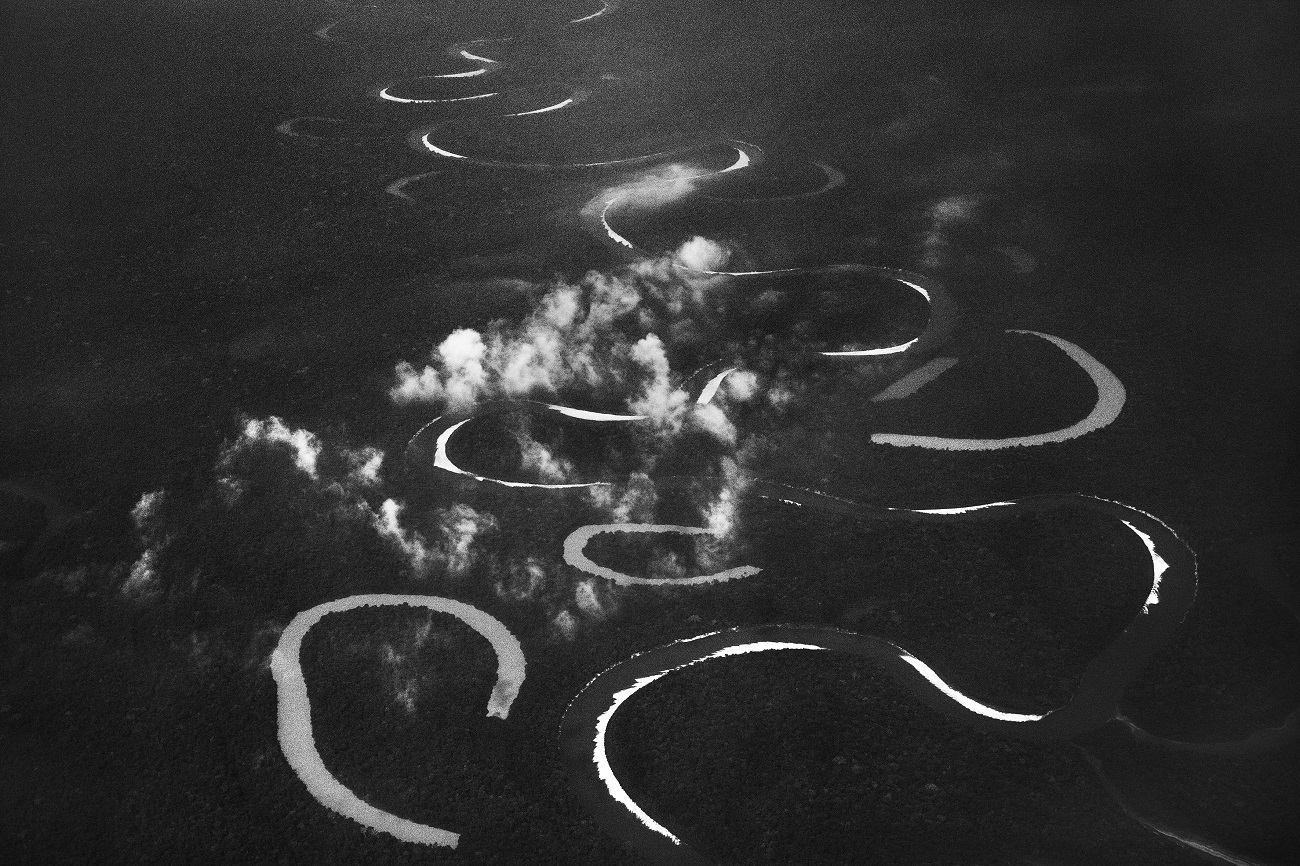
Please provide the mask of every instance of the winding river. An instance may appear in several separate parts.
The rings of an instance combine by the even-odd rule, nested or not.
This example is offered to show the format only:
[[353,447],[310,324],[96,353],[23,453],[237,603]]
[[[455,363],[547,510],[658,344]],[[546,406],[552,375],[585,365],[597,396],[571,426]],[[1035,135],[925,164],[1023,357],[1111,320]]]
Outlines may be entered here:
[[[873,635],[820,626],[773,624],[706,633],[647,650],[596,674],[568,705],[558,742],[575,791],[605,831],[659,862],[706,862],[697,848],[634,799],[620,782],[606,747],[611,720],[646,687],[685,668],[727,657],[781,651],[847,653],[888,673],[922,703],[973,728],[1019,739],[1069,741],[1103,730],[1183,749],[1203,746],[1162,742],[1126,718],[1120,705],[1126,688],[1179,627],[1196,595],[1196,556],[1164,521],[1131,505],[1082,494],[1045,495],[924,510],[850,501],[819,492],[753,478],[743,494],[868,521],[981,522],[1064,508],[1082,509],[1120,523],[1140,541],[1149,555],[1149,591],[1127,625],[1088,665],[1072,698],[1044,714],[1014,711],[952,687],[943,672],[906,647]],[[391,180],[385,191],[399,200],[416,201],[419,181],[447,167],[468,166],[613,178],[583,210],[582,224],[596,238],[630,261],[664,257],[666,251],[645,249],[635,236],[635,212],[655,209],[657,197],[628,192],[662,185],[665,199],[697,196],[714,201],[781,203],[843,193],[850,180],[828,162],[810,160],[808,188],[759,198],[720,194],[718,180],[763,170],[769,159],[761,145],[735,139],[693,141],[639,153],[620,147],[570,162],[527,157],[498,146],[492,130],[508,130],[602,107],[602,93],[621,84],[611,74],[591,80],[523,80],[511,76],[510,47],[516,36],[467,38],[442,46],[442,71],[382,82],[369,95],[397,111],[452,111],[407,133],[407,144],[433,161],[434,168]],[[325,806],[370,828],[419,844],[455,847],[457,833],[405,820],[368,805],[333,778],[313,744],[307,687],[297,658],[303,635],[326,614],[369,605],[415,605],[456,615],[490,641],[499,661],[499,679],[486,713],[504,721],[524,680],[525,650],[503,622],[470,605],[436,596],[368,595],[342,599],[301,612],[285,631],[271,663],[279,688],[280,745],[310,794]],[[672,266],[691,276],[738,282],[788,275],[883,278],[922,298],[930,311],[924,328],[898,343],[820,351],[828,364],[888,358],[901,360],[901,374],[872,400],[904,400],[959,363],[959,358],[941,357],[960,315],[947,288],[924,275],[866,264],[834,263],[816,267],[694,267],[675,259]],[[1097,392],[1092,408],[1066,427],[1007,438],[965,438],[877,432],[870,436],[873,445],[951,451],[1018,449],[1072,441],[1105,428],[1121,415],[1127,396],[1119,377],[1085,349],[1063,336],[1016,328],[1005,339],[1043,341],[1086,374]],[[505,399],[437,417],[414,433],[407,448],[407,461],[442,478],[462,477],[510,488],[557,490],[614,485],[606,481],[529,482],[492,477],[457,465],[448,448],[473,419],[520,408],[562,415],[579,424],[646,424],[644,415],[601,412],[553,403]],[[599,565],[584,552],[591,540],[605,533],[709,535],[709,528],[671,524],[604,523],[582,526],[554,544],[569,567],[592,578],[624,586],[689,586],[702,593],[723,582],[750,579],[761,570],[748,564],[689,578],[645,577]],[[737,367],[721,361],[677,382],[698,406],[711,405]],[[276,128],[284,136],[324,138],[366,135],[337,117],[304,116],[286,120]],[[1294,736],[1295,718],[1281,730],[1211,747],[1223,751],[1269,748]],[[616,3],[604,2],[552,25],[558,29],[595,27],[617,10]],[[1129,811],[1154,830],[1227,862],[1245,862],[1212,845],[1177,833]],[[322,43],[342,40],[344,27],[337,21],[322,23],[313,33]],[[1092,759],[1103,779],[1116,774]],[[1108,781],[1122,805],[1121,785]]]

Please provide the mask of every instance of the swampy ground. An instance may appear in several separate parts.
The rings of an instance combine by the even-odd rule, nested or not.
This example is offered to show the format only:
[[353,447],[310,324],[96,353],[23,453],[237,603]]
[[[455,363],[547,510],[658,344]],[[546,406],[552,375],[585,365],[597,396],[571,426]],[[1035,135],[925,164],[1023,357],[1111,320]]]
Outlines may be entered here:
[[[621,266],[576,216],[603,178],[444,169],[409,202],[383,192],[392,179],[434,167],[400,140],[301,141],[275,133],[283,119],[308,114],[394,124],[366,93],[379,82],[419,72],[420,52],[384,42],[342,51],[311,35],[324,22],[369,14],[362,4],[224,0],[6,0],[3,6],[4,290],[0,319],[0,630],[0,858],[7,862],[634,863],[638,856],[602,834],[568,787],[555,738],[567,702],[595,674],[635,652],[713,628],[771,622],[835,624],[897,640],[990,700],[1040,712],[1067,698],[1084,665],[1142,604],[1142,551],[1112,526],[1064,515],[948,529],[867,525],[755,503],[745,515],[747,553],[765,567],[761,577],[721,588],[624,593],[610,614],[557,637],[542,600],[503,600],[487,564],[460,581],[415,583],[374,531],[339,518],[336,493],[295,476],[287,448],[240,457],[251,494],[227,509],[213,491],[245,418],[276,416],[327,441],[382,448],[391,494],[446,507],[461,490],[402,461],[404,443],[432,414],[388,400],[397,361],[421,358],[452,329],[525,314],[543,282]],[[1278,598],[1297,591],[1297,176],[1297,10],[1274,3],[677,2],[629,0],[605,23],[534,46],[534,61],[569,74],[617,74],[639,88],[617,111],[649,139],[734,137],[835,164],[851,182],[829,206],[699,214],[700,225],[779,265],[852,261],[908,268],[946,283],[966,317],[954,340],[973,357],[910,401],[882,409],[847,396],[773,438],[760,468],[772,478],[858,500],[925,508],[1064,491],[1117,499],[1161,517],[1198,553],[1200,592],[1186,622],[1125,695],[1125,714],[1157,735],[1195,740],[1231,739],[1279,722],[1300,703],[1300,627]],[[720,862],[1184,864],[1202,857],[1136,822],[1071,743],[1028,743],[973,733],[859,663],[791,653],[702,665],[656,684],[617,720],[614,759],[629,788]],[[351,592],[432,592],[478,604],[510,625],[528,652],[528,680],[508,723],[482,719],[493,659],[455,619],[384,609],[328,618],[303,643],[321,754],[340,780],[381,809],[465,834],[459,851],[429,850],[366,831],[313,801],[279,752],[269,652],[295,612]],[[1114,772],[1147,780],[1140,813],[1263,863],[1300,862],[1300,764],[1294,744],[1261,756],[1207,757],[1150,750],[1115,758]],[[1057,333],[1088,349],[1124,381],[1129,401],[1113,426],[1066,444],[974,454],[871,446],[873,429],[1000,437],[1050,428],[1088,411],[1088,383],[1044,349],[989,337],[1007,327]],[[474,493],[499,523],[483,563],[537,554],[564,580],[555,550],[532,549],[584,522],[543,494]],[[454,41],[500,28],[499,11],[437,3],[381,9],[398,21],[434,18],[426,60]],[[165,545],[180,603],[132,601],[121,590],[149,545]],[[975,216],[934,237],[934,205],[955,198],[979,203]],[[172,510],[157,523],[132,521],[143,494],[163,490]],[[507,9],[526,28],[531,4]]]

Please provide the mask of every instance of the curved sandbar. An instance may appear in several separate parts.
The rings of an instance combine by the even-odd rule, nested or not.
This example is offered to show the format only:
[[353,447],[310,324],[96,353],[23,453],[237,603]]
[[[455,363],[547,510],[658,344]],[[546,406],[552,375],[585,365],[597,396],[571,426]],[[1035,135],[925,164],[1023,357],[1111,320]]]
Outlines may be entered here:
[[701,196],[709,200],[724,203],[752,203],[794,201],[816,197],[843,186],[847,179],[847,175],[838,169],[822,161],[812,160],[811,162],[822,174],[824,178],[822,184],[814,189],[803,192],[762,196],[738,197],[716,196],[702,191]]
[[505,625],[497,619],[471,605],[441,597],[412,595],[371,594],[357,595],[318,605],[297,615],[285,629],[271,657],[271,669],[277,685],[279,741],[287,761],[315,799],[325,807],[359,823],[402,840],[419,844],[456,847],[459,834],[404,819],[365,803],[331,774],[315,746],[312,728],[310,702],[299,656],[303,636],[325,615],[370,606],[418,606],[457,617],[489,641],[498,659],[497,679],[487,705],[487,716],[505,719],[525,679],[526,662],[520,643]]
[[[652,163],[686,159],[717,143],[690,145],[667,150],[601,160],[558,163],[501,160],[488,157],[456,153],[435,142],[439,130],[453,123],[465,123],[459,120],[442,122],[418,129],[409,136],[408,141],[415,150],[444,158],[464,160],[468,164],[499,168],[511,168],[531,170],[562,170],[630,167]],[[738,152],[735,161],[725,169],[675,178],[673,182],[687,181],[743,168],[761,157],[761,150],[754,146],[739,142],[726,141]],[[547,113],[579,103],[590,97],[590,91],[580,88],[572,90],[567,100],[537,109],[509,114],[493,114],[489,118],[512,118]],[[604,205],[609,208],[622,199],[615,198]]]
[[[870,357],[897,354],[907,351],[917,344],[921,337],[917,337],[899,344],[890,346],[871,349],[821,352],[822,356],[833,357]],[[931,291],[921,285],[917,281],[898,275],[892,275],[894,280],[918,293],[933,309],[935,301]]]
[[711,402],[716,395],[726,377],[740,368],[734,367],[724,370],[713,377],[705,384],[696,400],[697,405],[705,405]]
[[413,202],[417,200],[404,190],[410,184],[441,173],[435,169],[434,171],[423,172],[405,176],[397,179],[392,182],[385,187],[385,193]]
[[[402,104],[438,104],[459,103],[499,97],[504,94],[498,91],[488,92],[457,97],[427,98],[403,97],[390,93],[390,89],[403,82],[394,82],[381,86],[375,93],[376,97],[382,100]],[[440,78],[444,76],[421,76],[421,78]]]
[[314,121],[338,125],[342,125],[344,121],[340,119],[320,116],[299,116],[283,121],[275,127],[276,132],[287,136],[314,139],[324,139],[328,137],[297,131],[297,125],[304,121]]
[[1059,348],[1088,374],[1098,392],[1097,402],[1087,416],[1070,426],[1046,433],[997,439],[941,437],[886,433],[873,434],[870,440],[874,443],[898,446],[960,451],[993,450],[1063,442],[1097,430],[1110,424],[1119,416],[1126,400],[1126,391],[1119,379],[1107,368],[1079,346],[1059,337],[1035,331],[1013,329],[1006,332],[1033,335],[1051,343]]
[[569,20],[566,24],[573,25],[578,24],[593,20],[601,17],[616,10],[618,4],[613,0],[603,0],[599,9],[591,13],[575,18]]
[[510,481],[477,474],[455,464],[448,454],[448,446],[452,438],[464,424],[483,416],[524,406],[535,406],[580,420],[596,422],[632,422],[644,420],[647,416],[606,413],[524,399],[490,401],[471,410],[439,416],[421,427],[409,440],[406,449],[408,456],[424,450],[423,440],[435,435],[432,459],[432,466],[455,474],[507,487],[555,490],[610,486],[612,482],[540,483]]
[[480,54],[472,47],[490,43],[507,44],[514,41],[515,37],[488,37],[471,39],[463,42],[454,43],[447,48],[445,53],[450,56],[494,67],[500,67],[504,65],[502,61],[487,57]]

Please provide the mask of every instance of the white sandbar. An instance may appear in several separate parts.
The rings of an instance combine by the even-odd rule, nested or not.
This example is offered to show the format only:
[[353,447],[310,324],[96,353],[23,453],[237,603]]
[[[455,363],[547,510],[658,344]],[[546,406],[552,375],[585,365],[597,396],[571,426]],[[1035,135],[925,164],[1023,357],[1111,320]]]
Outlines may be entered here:
[[[450,458],[447,452],[448,444],[453,435],[464,425],[479,416],[472,416],[451,425],[440,434],[436,442],[434,466],[453,473],[508,487],[542,489],[569,489],[608,486],[609,482],[550,483],[518,482],[482,476],[459,467]],[[586,410],[554,404],[539,404],[546,408],[576,419],[601,422],[626,422],[643,420],[647,416],[639,415],[622,415]],[[429,426],[425,425],[417,435]]]
[[614,693],[612,703],[597,719],[593,756],[599,777],[604,783],[610,796],[630,812],[647,828],[662,835],[677,845],[681,845],[681,840],[647,814],[626,791],[618,780],[608,759],[606,744],[608,726],[618,709],[631,697],[643,688],[670,673],[710,659],[756,652],[789,649],[821,650],[825,648],[810,644],[778,642],[755,642],[747,644],[726,647],[701,658],[692,660],[648,676],[637,678],[633,685]]
[[922,661],[907,653],[902,653],[900,658],[916,670],[938,690],[968,710],[982,716],[1002,721],[1018,722],[1040,721],[1044,715],[1032,714],[1008,713],[983,704],[958,691],[948,684],[931,668]]
[[696,401],[700,405],[708,404],[715,396],[724,380],[729,374],[740,368],[730,368],[718,374],[714,377],[705,385]]
[[1079,346],[1056,336],[1029,330],[1011,330],[1007,333],[1031,334],[1045,340],[1059,348],[1088,374],[1098,392],[1097,402],[1087,416],[1070,426],[1046,433],[998,439],[957,438],[883,433],[872,434],[872,443],[900,446],[959,451],[992,450],[1063,442],[1105,427],[1117,418],[1126,400],[1126,392],[1120,380],[1108,369]]

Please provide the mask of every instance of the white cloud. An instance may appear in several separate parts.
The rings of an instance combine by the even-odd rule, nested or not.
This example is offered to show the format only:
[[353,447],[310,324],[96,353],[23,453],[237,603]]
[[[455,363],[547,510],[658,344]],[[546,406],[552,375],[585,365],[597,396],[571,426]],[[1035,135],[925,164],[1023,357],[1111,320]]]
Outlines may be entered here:
[[399,382],[390,392],[390,396],[398,403],[445,401],[451,410],[459,410],[472,406],[487,383],[487,373],[483,365],[487,349],[479,332],[469,328],[462,328],[454,331],[439,344],[433,356],[438,365],[436,369],[428,366],[419,371],[405,361],[399,363],[397,371]]
[[495,589],[498,596],[518,601],[532,601],[548,584],[547,573],[541,561],[533,557],[529,557],[523,562],[511,561],[504,576],[496,581]]
[[161,591],[158,569],[158,561],[161,551],[161,546],[149,546],[133,565],[129,575],[120,588],[122,595],[133,601],[144,603],[155,600]]
[[[629,265],[612,273],[588,272],[576,285],[559,280],[544,286],[536,306],[521,321],[494,320],[480,331],[466,328],[454,331],[432,351],[423,366],[404,361],[397,365],[390,397],[398,403],[426,402],[440,404],[450,411],[464,411],[485,400],[536,396],[557,397],[570,387],[608,397],[639,393],[641,380],[658,372],[658,364],[648,364],[646,338],[654,337],[659,355],[666,352],[660,333],[693,345],[706,331],[697,320],[714,315],[706,302],[710,281],[672,266],[673,256]],[[698,237],[686,246],[688,257],[720,256],[720,246]]]
[[702,404],[695,404],[690,407],[689,419],[692,426],[708,433],[720,442],[730,446],[735,446],[737,434],[735,426],[727,417],[724,411],[715,403]]
[[462,503],[457,503],[446,509],[435,512],[435,541],[431,542],[422,532],[402,526],[401,520],[404,507],[391,498],[385,500],[372,520],[376,530],[402,552],[417,577],[427,577],[434,568],[441,566],[449,576],[458,577],[468,572],[478,558],[475,541],[482,532],[497,527],[496,519],[489,514],[481,513]]
[[532,438],[526,431],[516,431],[515,438],[520,448],[522,469],[540,483],[566,483],[571,479],[574,469],[572,462],[562,457],[557,457],[546,446]]
[[969,221],[973,219],[976,207],[978,203],[976,198],[969,196],[951,196],[937,202],[931,206],[929,213],[932,220],[937,224],[943,225]]
[[569,610],[562,610],[553,616],[551,622],[552,628],[558,635],[567,640],[572,640],[576,634],[578,626],[578,620]]
[[348,476],[352,481],[362,486],[374,486],[380,483],[380,470],[385,456],[382,450],[369,446],[358,449],[342,449],[344,459],[350,468]]
[[227,463],[229,457],[253,444],[262,442],[286,445],[293,451],[295,466],[313,479],[317,478],[317,464],[322,448],[319,438],[313,433],[304,429],[293,429],[287,426],[282,419],[272,416],[265,419],[250,418],[245,420],[243,430],[239,439],[223,453],[222,461]]
[[415,531],[406,529],[400,525],[400,515],[403,507],[392,499],[386,499],[381,505],[379,513],[374,516],[374,526],[381,536],[390,540],[405,556],[416,575],[421,577],[427,574],[436,555],[422,535]]
[[972,196],[951,196],[933,203],[927,211],[930,224],[922,241],[922,264],[929,269],[935,269],[943,266],[951,245],[950,232],[952,227],[970,222],[974,219],[979,202],[977,198]]
[[726,265],[730,257],[730,250],[713,240],[696,235],[683,243],[675,253],[676,262],[687,268],[700,271],[711,271],[720,269]]
[[723,388],[724,392],[730,400],[740,403],[746,403],[753,399],[758,392],[759,384],[758,376],[754,372],[746,370],[738,370],[728,375],[723,382]]
[[144,493],[132,510],[131,515],[141,542],[145,545],[145,550],[133,565],[127,577],[120,587],[120,594],[137,603],[148,603],[156,600],[161,591],[161,579],[159,573],[161,555],[171,541],[164,522],[163,508],[166,502],[166,492],[161,490]]
[[586,579],[578,582],[574,588],[574,599],[580,611],[590,617],[599,618],[605,615],[606,609],[598,595],[598,591],[592,580]]
[[154,523],[158,518],[160,510],[165,500],[165,491],[161,489],[157,491],[144,493],[131,512],[132,519],[141,537],[146,537],[154,532]]
[[439,521],[441,529],[443,552],[448,572],[456,577],[467,572],[477,558],[477,552],[474,546],[475,539],[483,532],[496,528],[497,522],[492,515],[479,512],[464,503],[456,503],[448,509],[439,512]]
[[632,472],[622,486],[602,486],[585,488],[585,492],[592,503],[608,516],[608,523],[655,523],[655,509],[658,502],[658,496],[654,483],[645,472]]
[[731,458],[722,458],[722,482],[717,494],[705,507],[704,524],[711,531],[711,536],[702,536],[698,542],[701,564],[711,570],[719,569],[730,556],[735,544],[735,533],[738,526],[739,505],[748,481],[737,461]]
[[689,395],[671,384],[669,363],[663,343],[656,334],[649,334],[635,344],[631,351],[632,360],[640,366],[645,375],[641,392],[629,402],[629,408],[636,414],[648,416],[661,431],[675,433],[680,430]]
[[663,550],[655,553],[648,566],[648,576],[653,579],[661,580],[672,579],[680,579],[686,576],[686,570],[676,553],[668,550]]

